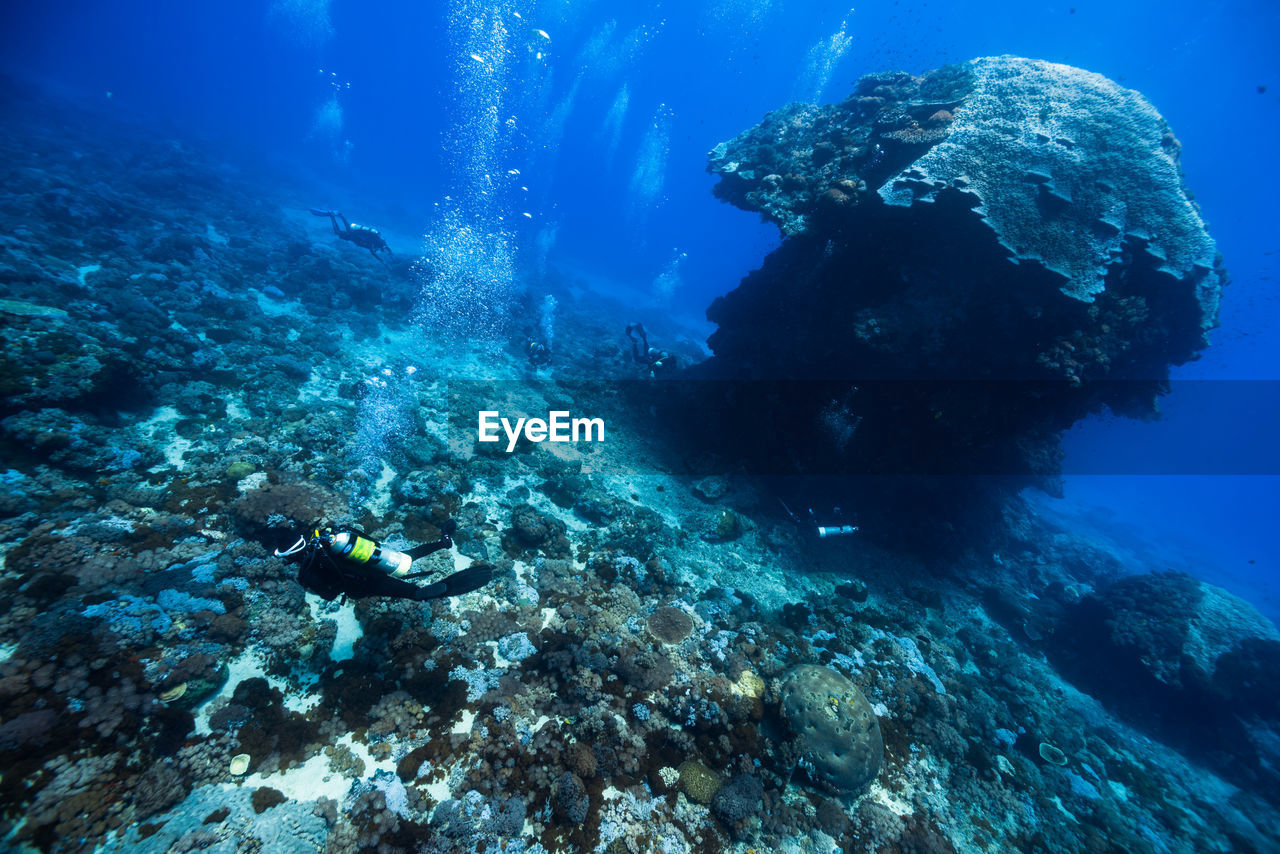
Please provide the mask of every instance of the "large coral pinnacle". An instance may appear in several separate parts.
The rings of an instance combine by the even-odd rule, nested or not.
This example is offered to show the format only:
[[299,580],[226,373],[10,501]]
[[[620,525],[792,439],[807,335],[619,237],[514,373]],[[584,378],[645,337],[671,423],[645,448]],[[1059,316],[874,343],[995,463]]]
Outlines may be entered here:
[[1014,260],[1039,263],[1060,277],[1063,294],[1088,303],[1106,288],[1107,272],[1121,261],[1125,242],[1138,242],[1159,261],[1158,270],[1194,287],[1202,330],[1215,326],[1223,277],[1214,274],[1216,248],[1184,187],[1178,163],[1180,145],[1159,113],[1145,97],[1100,75],[1064,65],[1016,57],[984,57],[915,77],[900,73],[864,76],[852,96],[841,104],[821,107],[794,103],[768,116],[761,124],[711,152],[709,170],[723,176],[716,193],[740,207],[759,211],[789,235],[805,231],[820,209],[883,201],[896,207],[928,203],[947,190],[963,192]]
[[[784,470],[826,474],[875,474],[889,481],[845,486],[839,502],[862,506],[864,530],[874,536],[899,531],[994,530],[999,514],[974,497],[1006,476],[1009,490],[1032,482],[1051,490],[1061,465],[1060,432],[1101,409],[1144,417],[1155,414],[1172,366],[1192,360],[1207,346],[1225,279],[1211,238],[1181,182],[1177,141],[1150,102],[1096,74],[1037,60],[993,56],[937,69],[919,77],[899,72],[865,75],[845,102],[827,106],[789,104],[711,153],[709,169],[720,176],[715,195],[778,224],[786,238],[758,269],[710,305],[712,359],[690,370],[700,376],[743,384],[725,397],[711,436],[763,471],[777,471],[779,446],[789,449]],[[975,475],[965,486],[939,475]],[[923,523],[920,508],[936,511],[937,518]],[[699,431],[709,418],[698,400]]]

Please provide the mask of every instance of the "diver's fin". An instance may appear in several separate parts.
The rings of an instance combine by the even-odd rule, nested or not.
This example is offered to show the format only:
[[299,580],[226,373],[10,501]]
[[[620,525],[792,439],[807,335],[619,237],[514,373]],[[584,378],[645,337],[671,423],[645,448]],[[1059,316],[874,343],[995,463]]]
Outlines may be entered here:
[[456,532],[458,526],[455,520],[449,519],[440,525],[442,539],[428,543],[424,543],[403,551],[414,561],[440,550],[451,547],[453,544],[450,538],[452,534]]
[[337,211],[316,209],[310,209],[311,213],[316,216],[332,216],[338,213]]
[[403,553],[409,556],[413,562],[421,558],[441,550],[447,548],[451,545],[451,541],[443,539],[427,543],[421,544],[410,549],[405,550]]
[[466,569],[455,573],[440,581],[420,589],[417,598],[422,599],[430,599],[451,596],[457,596],[479,589],[491,581],[493,576],[493,568],[486,565],[474,565]]

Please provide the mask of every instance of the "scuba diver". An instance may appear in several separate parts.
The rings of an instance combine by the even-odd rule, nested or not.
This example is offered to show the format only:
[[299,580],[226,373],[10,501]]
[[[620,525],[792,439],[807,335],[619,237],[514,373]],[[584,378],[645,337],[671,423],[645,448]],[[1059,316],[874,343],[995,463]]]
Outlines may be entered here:
[[[820,539],[853,534],[860,531],[860,526],[847,524],[819,524],[818,520],[813,508],[807,508],[807,520],[802,518],[792,510],[780,497],[780,503],[788,518],[802,530],[811,530]],[[831,513],[836,522],[844,522],[844,514],[839,507],[833,507]]]
[[549,364],[551,357],[551,353],[548,347],[532,337],[528,339],[526,346],[526,353],[529,363],[535,367]]
[[362,532],[352,529],[315,529],[311,537],[302,536],[293,546],[285,550],[275,549],[274,555],[299,564],[298,582],[329,602],[341,595],[352,599],[379,596],[419,601],[459,595],[479,589],[492,580],[492,568],[484,565],[474,565],[428,585],[413,584],[410,580],[430,575],[430,571],[410,573],[412,562],[435,552],[452,546],[451,534],[457,529],[456,521],[450,520],[442,527],[441,539],[400,552],[387,548]]
[[[377,258],[379,251],[385,250],[389,255],[393,254],[388,245],[376,229],[348,222],[340,211],[311,209],[311,213],[316,216],[326,216],[330,218],[334,233],[339,238],[353,242],[357,245],[367,249]],[[341,228],[338,221],[341,220]]]
[[636,363],[648,368],[650,378],[652,378],[670,373],[676,369],[677,361],[674,354],[649,347],[647,340],[647,333],[642,324],[637,322],[628,324],[626,328],[626,333],[631,342],[633,359]]

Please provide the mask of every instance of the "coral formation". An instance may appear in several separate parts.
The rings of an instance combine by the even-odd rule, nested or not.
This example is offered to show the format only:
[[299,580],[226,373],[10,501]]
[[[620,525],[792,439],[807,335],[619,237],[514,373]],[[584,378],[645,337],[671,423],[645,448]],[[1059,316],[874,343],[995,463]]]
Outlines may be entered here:
[[689,636],[693,628],[693,622],[689,615],[679,608],[666,605],[655,610],[646,620],[646,627],[651,635],[666,644],[678,644]]
[[[1161,836],[1206,850],[1274,850],[1280,643],[1264,620],[1221,592],[1171,576],[1123,578],[1146,567],[1083,536],[1056,532],[1012,504],[1008,549],[967,548],[944,577],[912,555],[863,537],[805,538],[761,483],[665,434],[651,409],[674,394],[640,383],[617,334],[631,318],[570,274],[549,270],[526,315],[555,291],[555,378],[533,381],[520,345],[438,340],[410,321],[417,285],[411,262],[336,251],[327,226],[293,210],[301,187],[244,175],[187,144],[0,85],[0,152],[8,167],[0,297],[7,333],[0,347],[4,465],[0,467],[0,838],[5,849],[56,852],[280,851],[603,852],[775,851],[1146,850]],[[813,227],[875,209],[897,221],[947,207],[949,194],[887,214],[877,192],[913,158],[955,140],[977,78],[954,70],[869,77],[844,107],[874,124],[875,141],[844,139],[848,123],[805,145],[806,120],[829,108],[791,107],[794,134],[758,147],[760,202]],[[479,562],[494,574],[486,588],[444,600],[325,600],[301,587],[296,569],[271,555],[315,524],[353,525],[396,550],[435,540],[453,519],[455,545],[416,564],[432,576]],[[899,337],[880,365],[900,360],[929,315],[960,323],[958,304],[935,298],[968,248],[996,265],[988,224],[957,234],[938,230],[905,272],[931,285],[842,326],[828,357]],[[590,407],[610,420],[610,442],[576,458],[529,446],[509,455],[478,452],[449,421],[497,395],[525,413]],[[825,431],[786,451],[801,456],[826,435],[857,463],[861,444],[898,427],[877,417],[873,385],[812,395]],[[1109,279],[1093,338],[1045,337],[1046,360],[1124,351],[1168,305],[1111,300]],[[413,366],[389,400],[403,430],[371,455],[361,384]],[[1110,689],[1127,680],[1203,711],[1189,732],[1172,731]],[[931,400],[914,437],[982,412],[978,394]],[[831,265],[856,270],[888,232],[833,245]],[[701,351],[656,317],[652,329],[692,363]],[[756,355],[791,371],[790,350],[766,334]],[[774,319],[782,323],[810,280],[798,274]],[[782,252],[803,271],[806,252],[821,253],[829,236]],[[1040,744],[1059,747],[1067,765],[1041,760]],[[745,354],[727,324],[717,345]],[[1047,279],[1037,298],[1071,300]],[[952,359],[942,329],[931,359]],[[651,452],[664,464],[641,472],[636,461]],[[806,176],[825,169],[833,182],[809,187]]]
[[879,770],[885,752],[879,725],[875,715],[863,694],[845,677],[829,668],[806,664],[794,668],[785,675],[780,688],[782,712],[800,742],[800,765],[819,779],[841,790],[857,792],[871,782]]
[[692,800],[700,804],[709,805],[721,786],[722,782],[718,775],[708,769],[697,760],[687,760],[677,769],[680,790]]
[[1272,762],[1277,755],[1268,734],[1280,720],[1280,706],[1268,700],[1275,690],[1270,678],[1255,681],[1269,662],[1280,660],[1280,632],[1251,605],[1220,588],[1200,582],[1183,573],[1170,571],[1118,578],[1076,601],[1063,604],[1050,616],[1053,633],[1045,647],[1060,668],[1088,690],[1227,775],[1255,787],[1277,787],[1275,782],[1257,775],[1259,764]]
[[1196,358],[1216,321],[1225,274],[1165,137],[1169,127],[1145,99],[1096,74],[1036,60],[995,56],[937,69],[919,77],[900,73],[869,75],[838,105],[789,104],[709,155],[718,197],[777,222],[785,238],[763,265],[710,307],[712,358],[693,375],[730,381],[714,407],[699,406],[696,418],[722,455],[727,447],[750,470],[768,474],[859,474],[833,501],[861,508],[871,536],[900,532],[895,545],[927,550],[958,547],[944,531],[997,531],[1006,498],[1027,484],[1055,491],[1061,463],[1060,434],[1085,416],[1105,409],[1146,418],[1167,386],[1170,367]]

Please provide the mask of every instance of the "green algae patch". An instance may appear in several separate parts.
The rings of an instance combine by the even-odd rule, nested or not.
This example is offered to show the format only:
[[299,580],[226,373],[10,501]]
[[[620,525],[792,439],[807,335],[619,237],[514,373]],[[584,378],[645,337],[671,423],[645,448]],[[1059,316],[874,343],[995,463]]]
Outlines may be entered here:
[[226,475],[230,480],[238,481],[256,472],[256,468],[253,464],[243,461],[231,463],[226,470]]

